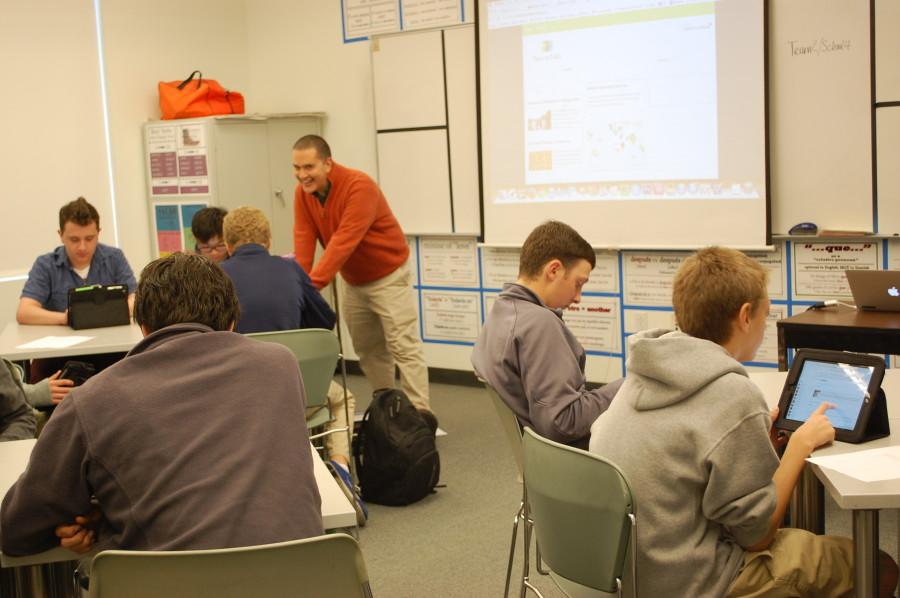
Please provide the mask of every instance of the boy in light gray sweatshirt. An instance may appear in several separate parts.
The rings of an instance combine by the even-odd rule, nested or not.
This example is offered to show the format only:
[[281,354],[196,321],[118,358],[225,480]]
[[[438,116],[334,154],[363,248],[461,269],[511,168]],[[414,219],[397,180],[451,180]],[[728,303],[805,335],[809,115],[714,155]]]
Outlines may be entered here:
[[[616,463],[630,481],[638,508],[638,591],[647,596],[844,596],[852,590],[852,542],[845,538],[818,536],[799,529],[778,529],[806,458],[816,448],[833,440],[835,432],[825,413],[832,405],[824,403],[791,435],[780,462],[770,432],[778,408],[770,412],[758,387],[751,381],[740,362],[751,361],[763,338],[769,306],[766,269],[739,251],[715,247],[699,251],[685,260],[674,279],[673,302],[679,331],[651,330],[631,336],[626,380],[610,408],[592,425],[590,450]],[[882,584],[888,597],[897,580],[896,564],[883,557]]]

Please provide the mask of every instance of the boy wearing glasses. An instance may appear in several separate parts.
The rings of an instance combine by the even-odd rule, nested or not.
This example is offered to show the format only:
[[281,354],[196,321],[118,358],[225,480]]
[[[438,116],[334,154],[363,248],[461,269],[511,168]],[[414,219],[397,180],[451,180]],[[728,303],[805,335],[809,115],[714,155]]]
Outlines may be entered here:
[[229,257],[223,238],[223,221],[228,211],[219,207],[207,207],[196,212],[192,219],[191,227],[193,235],[196,241],[195,249],[197,253],[206,257],[215,263],[221,263]]

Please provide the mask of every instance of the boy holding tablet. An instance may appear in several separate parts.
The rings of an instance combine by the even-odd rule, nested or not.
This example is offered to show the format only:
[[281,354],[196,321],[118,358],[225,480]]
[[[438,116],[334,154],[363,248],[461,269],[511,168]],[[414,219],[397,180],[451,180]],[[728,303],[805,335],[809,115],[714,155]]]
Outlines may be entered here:
[[97,284],[122,284],[127,286],[129,309],[133,307],[136,282],[132,271],[121,249],[99,243],[99,215],[96,208],[81,197],[61,207],[59,214],[59,235],[62,244],[53,251],[37,257],[22,291],[16,317],[18,324],[41,325],[67,325],[68,290],[72,288]]
[[[639,505],[638,548],[638,588],[645,595],[724,596],[840,596],[852,591],[852,542],[845,538],[818,536],[802,530],[778,528],[807,457],[815,448],[833,441],[835,432],[825,413],[832,405],[822,402],[788,440],[782,460],[776,455],[770,430],[774,416],[740,362],[752,359],[763,338],[769,307],[766,270],[745,254],[729,249],[714,247],[699,251],[684,261],[674,279],[673,302],[679,331],[649,330],[631,336],[627,378],[611,407],[592,425],[590,450],[616,463],[629,479]],[[882,555],[882,595],[890,596],[898,578],[895,563]]]

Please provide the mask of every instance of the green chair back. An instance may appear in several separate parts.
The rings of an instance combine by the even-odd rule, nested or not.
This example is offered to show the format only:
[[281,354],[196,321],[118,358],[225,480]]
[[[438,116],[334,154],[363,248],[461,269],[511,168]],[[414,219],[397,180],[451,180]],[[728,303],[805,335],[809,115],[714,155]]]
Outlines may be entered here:
[[523,437],[524,479],[535,530],[543,559],[555,574],[581,585],[605,592],[620,591],[634,521],[635,503],[627,480],[614,464],[596,455],[545,439],[526,426]]
[[519,470],[520,482],[523,468],[522,437],[522,428],[515,413],[511,410],[497,393],[495,389],[486,382],[482,380],[498,415],[505,435],[509,443]]
[[327,392],[333,378],[340,353],[338,339],[332,331],[312,328],[306,329],[247,334],[247,336],[261,341],[278,343],[285,346],[292,351],[296,358],[300,369],[308,407],[327,407]]
[[330,534],[307,539],[252,547],[188,551],[103,551],[94,557],[90,577],[89,598],[234,598],[252,596],[256,598],[283,598],[299,596],[331,596],[371,598],[368,576],[363,556],[356,541],[346,534]]

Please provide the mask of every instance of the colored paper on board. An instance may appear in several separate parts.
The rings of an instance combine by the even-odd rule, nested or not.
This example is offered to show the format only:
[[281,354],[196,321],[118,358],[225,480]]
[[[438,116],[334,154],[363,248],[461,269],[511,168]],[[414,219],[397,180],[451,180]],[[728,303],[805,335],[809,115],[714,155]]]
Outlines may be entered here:
[[180,228],[179,221],[178,205],[155,205],[156,227],[157,231],[179,231]]

